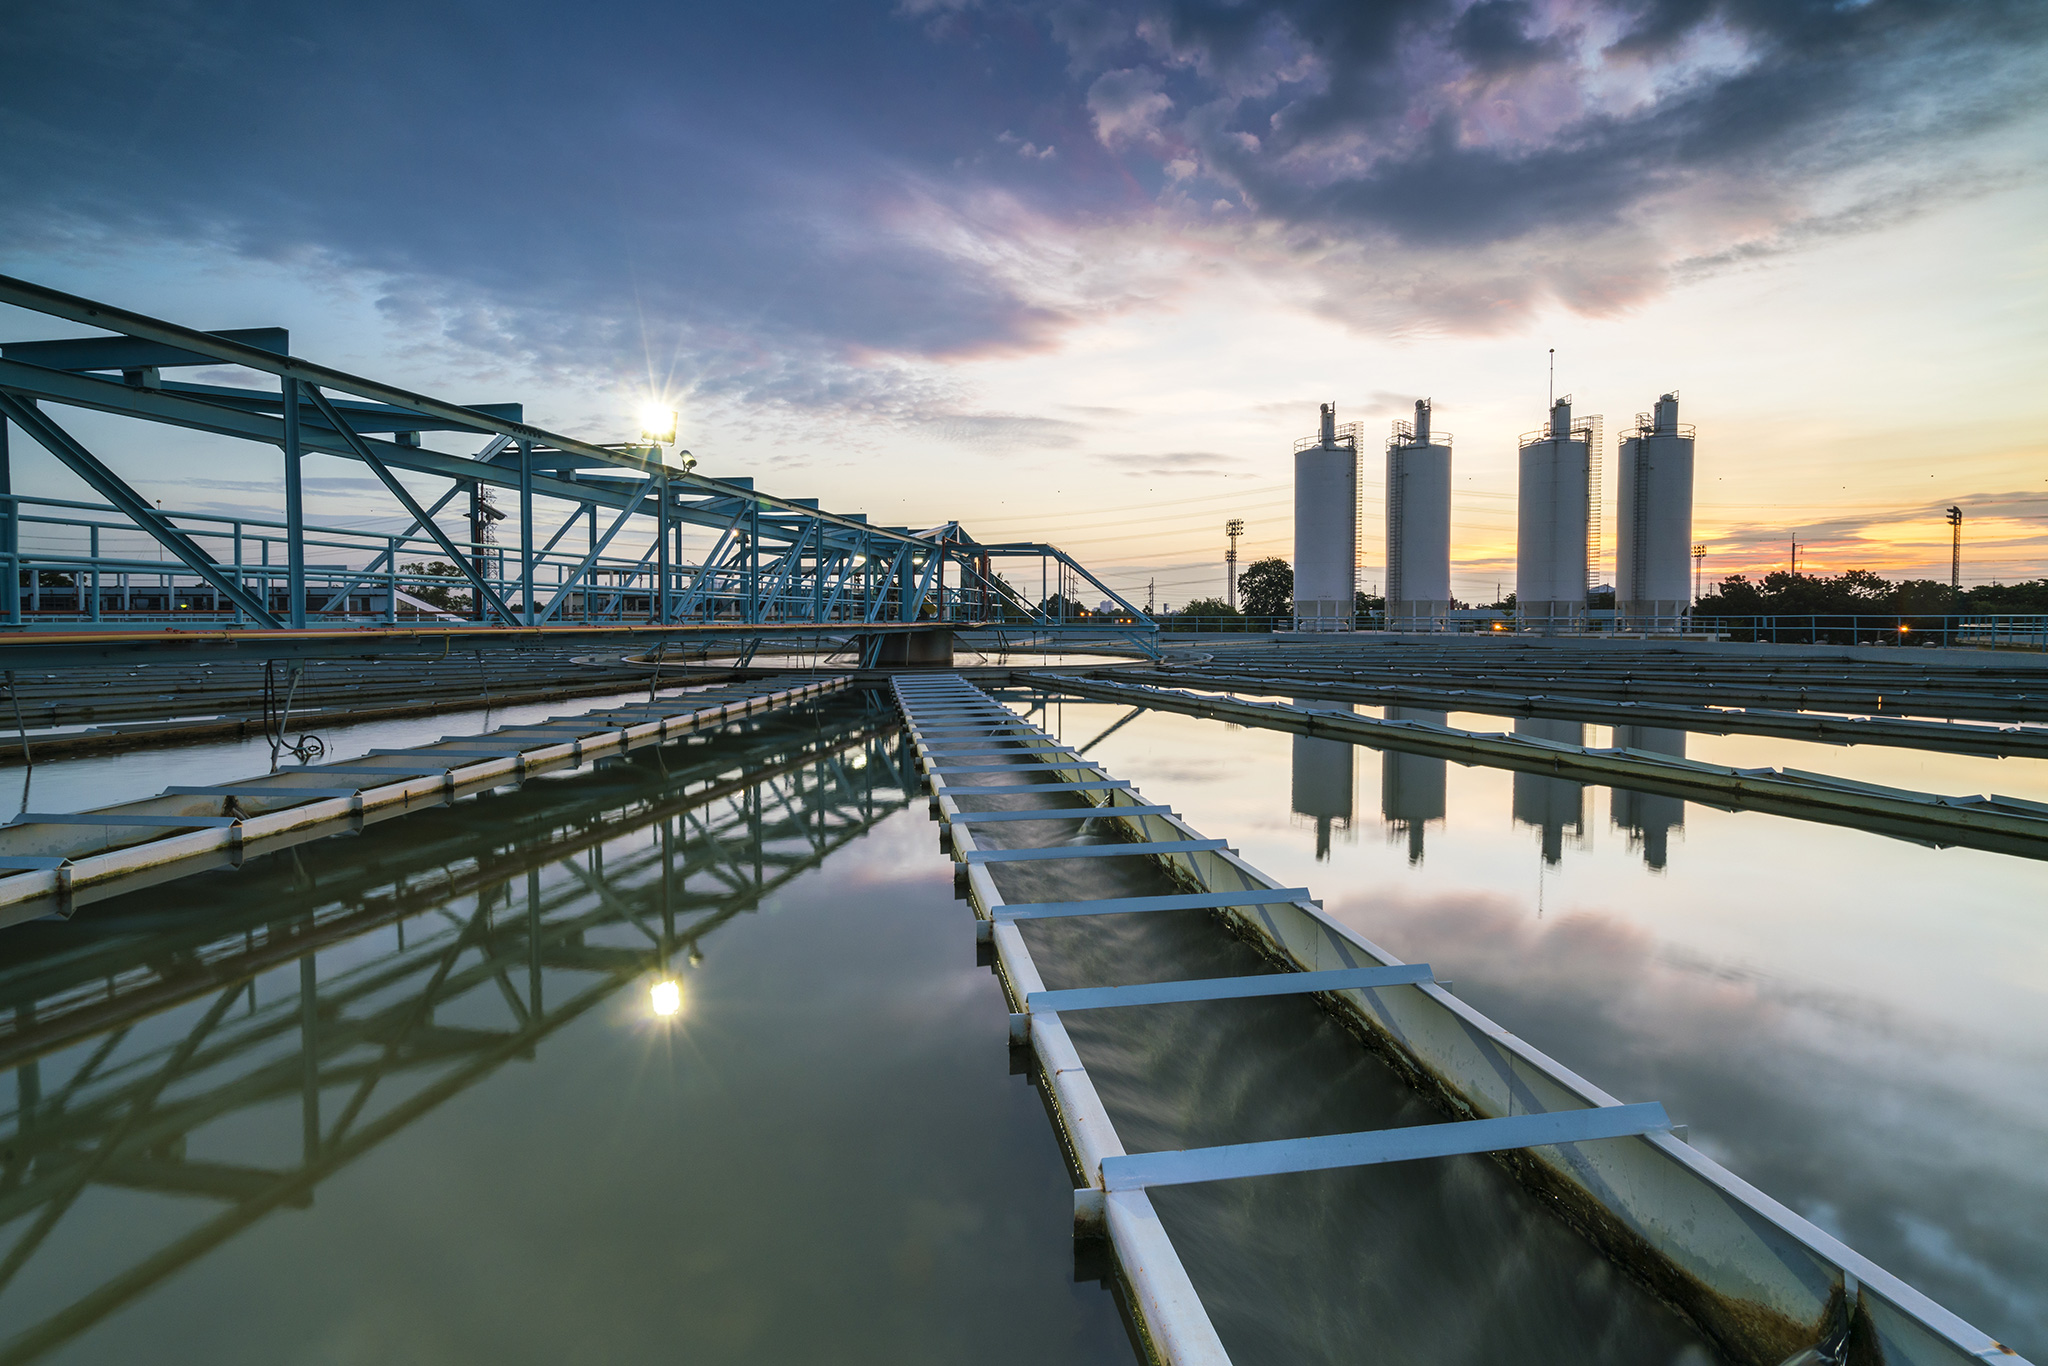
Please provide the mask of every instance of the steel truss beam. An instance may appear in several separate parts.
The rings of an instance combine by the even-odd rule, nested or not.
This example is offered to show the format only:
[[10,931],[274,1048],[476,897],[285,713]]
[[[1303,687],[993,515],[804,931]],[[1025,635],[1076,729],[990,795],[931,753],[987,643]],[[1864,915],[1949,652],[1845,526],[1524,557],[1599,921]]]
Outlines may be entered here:
[[[222,571],[217,562],[65,431],[33,405],[0,390],[0,416],[11,420],[191,569],[257,621],[276,628],[284,623]],[[16,577],[16,565],[7,565],[9,579]]]
[[[279,447],[284,451],[284,577],[289,625],[303,629],[309,612],[306,554],[310,535],[367,561],[362,568],[320,568],[323,616],[349,613],[356,589],[384,574],[393,619],[398,601],[397,556],[421,536],[431,539],[465,581],[489,630],[532,629],[558,620],[575,587],[587,587],[601,572],[621,575],[603,615],[645,610],[656,626],[717,607],[730,599],[741,626],[810,623],[820,627],[928,623],[954,629],[1013,625],[1040,630],[1067,629],[991,571],[994,558],[1028,557],[1060,565],[1062,583],[1086,583],[1130,617],[1109,627],[1147,645],[1156,629],[1132,605],[1055,547],[1034,544],[978,545],[954,522],[920,532],[822,510],[815,500],[765,495],[748,478],[716,479],[662,464],[654,447],[600,447],[526,424],[518,404],[457,405],[291,357],[284,329],[207,334],[0,275],[0,301],[125,335],[11,344],[0,358],[0,394],[29,430],[135,526],[151,535],[213,591],[213,604],[267,630],[286,624],[243,580],[278,577],[268,554],[280,538],[262,531],[263,565],[242,563],[240,521],[233,568],[208,557],[191,533],[154,508],[38,411],[37,402],[57,403]],[[90,527],[91,555],[21,555],[16,537],[24,508],[52,501],[18,496],[0,482],[6,508],[0,558],[12,557],[4,603],[7,625],[25,625],[14,579],[29,569],[36,611],[44,613],[45,570],[61,574],[56,610],[100,618],[103,610],[135,612],[126,579],[117,605],[100,597],[100,575],[161,572],[99,551],[97,537],[109,524],[36,512],[32,519],[62,527]],[[299,462],[310,451],[365,463],[411,519],[396,537],[306,526]],[[467,551],[435,523],[456,491],[423,508],[398,472],[517,492],[518,546],[486,552],[474,528]],[[156,367],[232,363],[278,377],[279,392],[160,381]],[[629,563],[606,564],[603,556],[635,515],[652,517],[648,551]],[[419,446],[422,431],[471,431],[489,438],[475,458],[452,455]],[[569,503],[576,511],[538,551],[534,514],[538,497]],[[679,565],[684,524],[713,529],[718,541],[701,566]],[[588,513],[593,543],[578,563],[554,555],[570,523]],[[596,534],[596,507],[613,508],[617,518],[602,541]],[[555,576],[549,601],[540,602],[542,569]],[[947,586],[947,562],[960,563],[958,587]],[[86,613],[84,581],[88,570],[94,595]],[[4,429],[0,431],[0,481],[5,477]],[[124,380],[90,373],[119,369]]]
[[517,616],[440,528],[430,515],[359,435],[349,428],[317,386],[308,385],[305,391],[312,402],[328,418],[342,439],[362,462],[368,465],[413,518],[415,523],[427,531],[467,578],[478,597],[510,625],[520,624]]

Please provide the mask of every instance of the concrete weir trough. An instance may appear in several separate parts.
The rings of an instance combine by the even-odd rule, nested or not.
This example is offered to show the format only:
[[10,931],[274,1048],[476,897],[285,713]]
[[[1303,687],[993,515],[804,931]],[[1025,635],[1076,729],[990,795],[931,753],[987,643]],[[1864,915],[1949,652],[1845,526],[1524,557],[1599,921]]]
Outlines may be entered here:
[[[1249,1341],[1241,1300],[1289,1293],[1274,1280],[1234,1287],[1219,1220],[1175,1203],[1189,1189],[1260,1181],[1232,1208],[1301,1219],[1300,1238],[1314,1240],[1349,1207],[1306,1203],[1290,1181],[1394,1163],[1478,1162],[1485,1175],[1459,1183],[1454,1199],[1517,1207],[1512,1236],[1540,1247],[1525,1260],[1547,1267],[1601,1264],[1619,1287],[1597,1314],[1673,1351],[1684,1346],[1744,1365],[2020,1363],[2022,1358],[1691,1147],[1658,1103],[1624,1104],[1459,1000],[1430,965],[1407,964],[1335,922],[1302,887],[1285,887],[955,675],[901,676],[892,684],[964,892],[1011,1003],[1011,1041],[1030,1049],[1076,1176],[1076,1234],[1108,1239],[1149,1352],[1166,1363],[1225,1363],[1231,1341]],[[1421,1237],[1445,1206],[1402,1205],[1401,1190],[1377,1187],[1368,1241],[1414,1239],[1414,1246],[1379,1261],[1355,1294],[1399,1297],[1406,1263],[1431,1256]],[[1259,1018],[1293,1024],[1302,1037],[1286,1067],[1267,1064],[1237,1011],[1282,1011]],[[1524,1360],[1590,1362],[1652,1359],[1564,1341],[1532,1347]],[[1201,1011],[1178,1035],[1119,1036],[1104,1022]],[[1131,1103],[1133,1076],[1146,1070],[1172,1072],[1183,1088],[1148,1111]],[[1188,972],[1182,980],[1129,982],[1139,931],[1152,927],[1142,962]],[[1271,1136],[1292,1117],[1309,1131]],[[1168,1227],[1199,1230],[1177,1247]],[[1125,1134],[1152,1150],[1127,1152]]]
[[316,766],[292,766],[226,784],[170,788],[158,796],[82,812],[26,812],[0,828],[0,928],[52,914],[68,916],[79,905],[239,861],[247,856],[342,832],[556,770],[569,769],[728,720],[792,705],[846,689],[846,676],[761,680],[652,698],[647,703],[601,710],[403,749],[374,749],[362,757]]

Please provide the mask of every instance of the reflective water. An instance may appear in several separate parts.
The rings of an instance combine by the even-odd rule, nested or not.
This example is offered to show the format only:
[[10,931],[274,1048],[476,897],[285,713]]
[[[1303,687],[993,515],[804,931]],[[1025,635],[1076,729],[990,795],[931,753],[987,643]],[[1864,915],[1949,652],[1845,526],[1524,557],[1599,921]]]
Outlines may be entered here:
[[[1067,1226],[1069,1176],[1040,1099],[1008,1066],[1002,993],[984,967],[879,699],[854,697],[397,821],[0,936],[0,1266],[0,1361],[1132,1361],[1115,1295],[1076,1266]],[[1048,726],[1403,956],[1432,963],[1477,1005],[1622,1099],[1662,1099],[1704,1149],[2025,1353],[2048,1360],[2048,921],[2048,865],[1162,714],[1069,702]],[[1689,1332],[1525,1200],[1490,1163],[1475,1159],[1160,1191],[1155,1198],[1238,1361],[1701,1363]],[[1420,1122],[1435,1117],[1306,1002],[1282,999],[1077,1015],[1070,1023],[1133,1149]],[[1201,915],[1032,929],[1054,986],[1265,970]],[[1693,757],[1804,767],[1947,791],[2038,792],[2036,764],[1694,735]],[[40,767],[39,810],[261,770],[268,750],[244,742]],[[484,729],[471,715],[351,727],[339,753]],[[597,707],[593,699],[493,716],[490,724]],[[1682,739],[1649,732],[1615,740],[1654,750]]]
[[921,802],[911,802],[889,714],[871,699],[852,699],[665,747],[94,907],[70,923],[20,927],[0,944],[0,1063],[13,1073],[0,1127],[0,1362],[1132,1361],[1132,1348],[1112,1292],[1075,1274],[1064,1157],[1028,1080],[1010,1074],[1001,992],[975,952]]
[[[1076,745],[1288,885],[1309,885],[1337,918],[1407,959],[1428,962],[1479,1008],[1622,1100],[1661,1100],[1704,1151],[2036,1361],[2048,1355],[2048,863],[1970,850],[1929,848],[1854,830],[1301,737],[1107,705],[1063,702],[1042,717],[1064,743]],[[1650,732],[1621,741],[1652,750],[1686,741],[1692,757],[1808,768],[1941,791],[2041,794],[2040,762]],[[1577,723],[1451,716],[1451,722],[1578,742]]]

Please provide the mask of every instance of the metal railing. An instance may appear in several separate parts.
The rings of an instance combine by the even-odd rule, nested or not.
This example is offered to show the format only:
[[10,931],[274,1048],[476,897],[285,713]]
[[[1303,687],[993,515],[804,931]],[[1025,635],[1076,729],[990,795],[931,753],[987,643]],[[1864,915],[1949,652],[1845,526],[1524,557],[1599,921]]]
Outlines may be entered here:
[[[1747,643],[1827,645],[1939,646],[2048,651],[2048,614],[1803,613],[1687,615],[1679,619],[1632,620],[1611,610],[1589,611],[1571,630],[1544,630],[1547,635],[1705,639]],[[1154,618],[1166,634],[1263,634],[1294,631],[1292,616],[1230,616],[1163,613]],[[1505,635],[1536,634],[1511,613],[1462,610],[1424,620],[1398,620],[1391,629],[1400,632]],[[1359,616],[1354,632],[1382,632],[1390,629],[1384,611]]]
[[[70,623],[247,625],[247,615],[184,564],[163,557],[162,548],[110,504],[0,493],[0,521],[10,509],[21,548],[0,551],[0,585],[11,570],[16,584],[11,625],[55,626]],[[878,556],[871,565],[847,565],[842,556],[801,555],[752,563],[686,563],[678,553],[668,566],[669,621],[742,624],[804,621],[830,627],[903,620],[906,591],[918,621],[1010,624],[1037,629],[1081,627],[1148,632],[1150,623],[1134,612],[1061,619],[973,583],[906,585]],[[305,524],[299,533],[305,552],[331,561],[302,565],[306,618],[313,625],[479,620],[470,586],[458,573],[427,574],[403,567],[446,560],[440,546],[421,528],[402,534],[357,527]],[[644,622],[656,618],[655,598],[663,570],[646,544],[607,554],[601,539],[576,537],[574,518],[532,557],[534,615],[558,623]],[[289,615],[289,527],[281,520],[163,510],[161,519],[213,555],[223,576],[280,614]],[[456,547],[483,581],[516,611],[525,609],[521,548],[492,541],[456,540]]]

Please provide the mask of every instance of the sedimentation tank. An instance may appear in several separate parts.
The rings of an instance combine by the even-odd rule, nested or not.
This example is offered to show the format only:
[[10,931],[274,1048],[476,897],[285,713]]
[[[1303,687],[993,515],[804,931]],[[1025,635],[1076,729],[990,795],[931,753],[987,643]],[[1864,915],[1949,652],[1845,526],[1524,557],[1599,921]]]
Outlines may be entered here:
[[1590,576],[1591,529],[1598,495],[1592,456],[1598,443],[1597,417],[1573,423],[1570,396],[1554,402],[1546,429],[1523,436],[1520,449],[1516,607],[1522,629],[1547,632],[1579,629],[1584,623]]
[[1676,392],[1663,395],[1649,414],[1638,414],[1635,431],[1621,442],[1618,493],[1616,588],[1618,622],[1624,629],[1669,630],[1679,628],[1690,604],[1689,577],[1694,469],[1694,430],[1677,422],[1678,400]]
[[1354,629],[1358,542],[1359,471],[1355,428],[1339,433],[1333,404],[1323,404],[1319,436],[1299,445],[1295,453],[1295,518],[1294,609],[1296,630],[1347,631]]
[[1388,630],[1442,630],[1447,626],[1451,609],[1450,564],[1451,445],[1448,434],[1432,434],[1430,400],[1417,400],[1413,424],[1397,420],[1387,446],[1386,489],[1387,584],[1385,594]]

